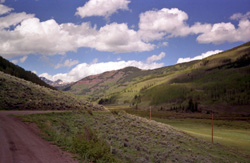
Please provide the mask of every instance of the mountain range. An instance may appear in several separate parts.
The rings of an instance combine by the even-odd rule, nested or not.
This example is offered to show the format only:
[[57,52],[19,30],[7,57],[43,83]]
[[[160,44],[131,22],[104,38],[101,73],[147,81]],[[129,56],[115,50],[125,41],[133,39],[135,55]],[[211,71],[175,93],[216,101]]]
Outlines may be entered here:
[[[18,94],[26,90],[32,90],[24,96],[25,103],[40,102],[39,98],[45,99],[49,100],[48,105],[52,105],[58,98],[54,96],[60,92],[49,93],[55,87],[64,91],[72,93],[85,100],[105,105],[116,105],[144,109],[150,106],[159,110],[186,111],[212,112],[234,113],[247,115],[250,114],[249,108],[250,102],[250,42],[234,48],[209,57],[202,60],[198,60],[190,62],[173,65],[152,70],[143,70],[133,67],[129,67],[119,70],[105,72],[101,74],[89,76],[73,83],[66,84],[59,80],[54,82],[46,79],[37,77],[33,72],[26,71],[22,68],[11,63],[0,56],[1,85],[2,91],[1,92],[2,106],[9,107],[9,101],[14,102],[13,107],[18,109],[20,102],[16,101]],[[49,90],[42,93],[39,89],[43,90],[44,87]],[[30,101],[29,99],[35,95],[38,97]],[[65,103],[54,106],[62,107]],[[23,84],[23,80],[31,82]],[[16,85],[22,85],[24,87],[16,87]],[[31,86],[33,88],[25,88]],[[9,78],[7,74],[11,75]],[[15,85],[10,83],[17,83]],[[33,86],[34,84],[39,86]]]
[[249,113],[250,97],[250,42],[234,48],[209,57],[202,60],[198,60],[186,63],[183,63],[152,70],[143,70],[133,67],[129,67],[119,70],[106,72],[98,75],[89,76],[71,84],[61,89],[81,96],[88,100],[97,102],[101,104],[117,105],[132,106],[140,108],[145,108],[149,106],[164,110],[168,110],[172,109],[177,111],[184,110],[191,106],[193,109],[196,104],[196,109],[203,112],[211,111],[243,113]]

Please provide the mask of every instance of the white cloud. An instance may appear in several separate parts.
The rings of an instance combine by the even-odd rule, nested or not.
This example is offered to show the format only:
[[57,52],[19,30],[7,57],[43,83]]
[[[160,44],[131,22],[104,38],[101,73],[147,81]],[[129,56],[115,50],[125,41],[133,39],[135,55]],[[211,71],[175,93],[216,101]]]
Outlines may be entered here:
[[17,64],[18,62],[18,60],[11,60],[12,63]]
[[197,34],[206,31],[210,29],[210,26],[207,24],[196,23],[192,26],[190,27],[186,22],[188,19],[188,14],[181,10],[177,9],[179,8],[166,9],[168,8],[164,8],[160,10],[153,10],[145,12],[140,14],[139,31],[140,34],[143,40],[148,41],[159,40],[164,38],[165,37],[171,37],[186,36],[190,34]]
[[73,37],[69,35],[69,32],[63,30],[61,26],[56,23],[53,19],[42,22],[36,18],[30,18],[21,22],[21,24],[17,26],[14,30],[0,30],[0,50],[1,48],[0,54],[6,57],[10,57],[19,56],[30,54],[35,54],[37,53],[50,55],[59,54],[63,54],[68,51],[76,51],[77,47]]
[[212,51],[208,51],[204,53],[203,53],[200,55],[193,58],[187,57],[189,58],[179,58],[177,62],[178,63],[190,62],[191,61],[204,59],[205,58],[219,53],[223,51],[221,50],[216,50]]
[[20,59],[20,63],[21,63],[25,62],[28,57],[29,56],[25,56],[21,58]]
[[69,68],[79,63],[79,61],[77,60],[67,59],[69,60],[64,60],[66,61],[62,64],[60,64],[60,63],[55,66],[55,70],[56,69],[63,67],[69,67]]
[[243,19],[239,21],[238,28],[237,28],[231,23],[218,23],[213,25],[211,29],[211,30],[205,32],[201,34],[197,37],[197,41],[200,43],[207,43],[220,44],[226,42],[234,42],[241,41],[245,42],[250,40],[250,21],[246,19]]
[[163,52],[162,52],[158,55],[154,55],[150,57],[147,58],[147,63],[151,63],[155,61],[158,61],[165,57],[165,53]]
[[139,31],[140,36],[143,40],[148,42],[156,40],[159,40],[172,37],[181,37],[193,34],[199,35],[196,40],[200,43],[211,43],[218,44],[226,42],[234,42],[241,41],[245,42],[250,40],[250,23],[248,19],[250,18],[250,11],[245,14],[238,13],[231,16],[231,20],[240,20],[237,28],[231,22],[225,23],[224,22],[213,24],[202,24],[198,22],[191,26],[187,24],[188,16],[185,12],[176,8],[169,9],[165,8],[159,10],[154,10],[145,12],[140,14]]
[[98,58],[97,58],[93,59],[93,61],[89,64],[96,64],[98,62]]
[[0,3],[4,3],[6,1],[4,0],[0,0]]
[[128,10],[128,4],[131,2],[128,0],[89,0],[84,6],[80,7],[77,8],[77,12],[74,14],[81,16],[82,18],[86,17],[95,16],[103,16],[107,18],[119,10]]
[[[164,8],[160,10],[154,10],[145,12],[140,15],[139,30],[137,31],[128,27],[128,25],[124,23],[119,24],[115,23],[108,24],[98,29],[95,25],[93,28],[89,22],[85,22],[79,25],[68,23],[59,24],[53,19],[41,21],[32,14],[20,13],[11,13],[6,16],[0,17],[0,55],[6,58],[9,58],[19,56],[25,56],[31,54],[40,54],[49,55],[64,54],[67,52],[72,51],[76,52],[78,48],[84,47],[91,48],[101,51],[119,53],[140,52],[153,50],[156,46],[151,41],[165,39],[171,37],[186,36],[190,34],[195,34],[199,35],[196,40],[200,43],[214,43],[216,44],[225,42],[248,41],[250,40],[250,23],[248,19],[241,19],[237,28],[231,23],[203,24],[198,22],[191,26],[187,24],[188,15],[183,11],[176,8],[170,9]],[[162,40],[163,44],[158,44],[158,46],[166,46],[167,42]],[[116,3],[116,1],[107,1],[107,3]],[[5,10],[4,13],[9,13],[10,11]],[[88,2],[89,4],[92,0]]]
[[232,20],[237,20],[246,19],[250,19],[250,12],[245,13],[247,14],[237,13],[233,14],[230,18]]
[[162,46],[168,46],[168,42],[164,42],[163,41]]
[[50,80],[55,81],[59,79],[60,79],[66,82],[71,82],[79,80],[90,75],[94,75],[102,73],[107,71],[116,70],[131,66],[140,68],[141,69],[153,69],[161,67],[165,64],[163,63],[154,63],[156,62],[150,63],[145,63],[140,61],[130,60],[128,61],[106,62],[103,62],[91,64],[83,63],[79,64],[70,71],[71,72],[65,73],[61,73],[54,75],[50,75],[47,73],[40,74],[39,76],[41,76],[45,77]]
[[15,64],[16,64],[20,62],[21,63],[25,62],[28,57],[29,56],[23,56],[22,58],[10,61]]
[[[10,8],[4,5],[0,4],[0,15],[2,15],[8,13],[14,9],[12,8]],[[5,1],[1,0],[1,4],[2,3]]]
[[[93,48],[100,51],[105,51],[118,53],[150,51],[156,47],[152,44],[143,42],[139,36],[137,31],[128,28],[127,24],[121,23],[123,24],[114,23],[106,25],[97,30],[95,26],[92,28],[90,23],[84,23],[77,25],[70,23],[59,24],[53,19],[41,22],[38,18],[34,18],[33,15],[24,13],[19,13],[15,14],[11,14],[5,17],[0,18],[4,20],[0,22],[0,55],[9,58],[17,56],[21,56],[31,54],[40,54],[49,55],[64,54],[69,51],[77,51],[78,48],[83,47]],[[15,27],[12,29],[5,29],[11,26]]]
[[20,13],[12,13],[4,17],[0,17],[0,29],[5,28],[9,28],[11,26],[16,26],[16,25],[24,20],[34,17],[34,15],[32,14],[27,14],[24,12]]
[[140,38],[137,32],[133,30],[128,28],[127,24],[123,23],[121,24],[113,23],[100,28],[100,29],[94,39],[90,46],[100,51],[107,51],[111,52],[122,53],[136,51],[136,52],[149,51],[154,49],[154,45],[147,43],[143,42]]
[[38,73],[34,70],[33,69],[32,73],[36,74]]

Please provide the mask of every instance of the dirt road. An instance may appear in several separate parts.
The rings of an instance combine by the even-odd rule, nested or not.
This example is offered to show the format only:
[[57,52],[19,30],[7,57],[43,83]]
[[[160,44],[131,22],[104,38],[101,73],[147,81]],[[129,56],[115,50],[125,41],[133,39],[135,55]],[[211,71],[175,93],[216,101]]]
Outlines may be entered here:
[[63,151],[56,146],[51,144],[40,137],[35,129],[26,124],[22,122],[17,118],[9,115],[10,114],[25,114],[44,113],[50,111],[0,111],[0,163],[58,163],[79,162],[74,160],[70,154]]

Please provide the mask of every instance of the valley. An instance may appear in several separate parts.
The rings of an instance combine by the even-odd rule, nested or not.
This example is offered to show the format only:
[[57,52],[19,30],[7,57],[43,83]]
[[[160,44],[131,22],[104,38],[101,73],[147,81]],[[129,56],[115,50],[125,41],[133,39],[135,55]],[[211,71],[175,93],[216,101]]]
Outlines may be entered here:
[[[42,138],[60,147],[59,154],[62,150],[70,153],[69,162],[73,162],[70,157],[74,158],[81,162],[249,162],[250,158],[249,130],[250,112],[249,108],[250,102],[250,61],[250,42],[238,47],[201,60],[184,63],[152,70],[143,70],[133,67],[129,67],[119,70],[106,72],[98,75],[92,75],[73,83],[58,87],[58,90],[49,86],[40,79],[20,78],[18,74],[15,75],[5,66],[5,71],[0,71],[0,84],[1,88],[0,97],[0,110],[12,110],[9,115],[4,111],[0,111],[5,116],[0,116],[1,121],[9,121],[7,126],[1,124],[0,129],[12,137],[26,131],[23,127],[13,133],[11,125],[18,125],[37,126],[40,131],[35,133],[34,137],[42,136]],[[32,158],[36,155],[40,159],[39,154],[22,152],[20,148],[15,146],[16,152],[6,150],[9,156],[20,160],[23,156]],[[214,114],[214,144],[211,143],[211,114]],[[5,65],[10,65],[12,70],[19,69],[14,65],[4,61]],[[33,110],[32,114],[18,115],[27,110]],[[9,141],[17,145],[19,140],[13,138]],[[30,73],[20,69],[20,73],[29,76]],[[152,109],[152,120],[149,119],[149,108]],[[1,139],[7,148],[6,137]],[[30,151],[34,147],[27,147]],[[51,157],[52,161],[58,159]],[[49,113],[56,110],[61,111]],[[27,146],[24,141],[22,145]]]
[[250,42],[204,59],[165,67],[153,70],[141,70],[137,68],[131,67],[115,71],[106,72],[101,74],[87,77],[76,82],[61,90],[73,93],[86,100],[101,104],[110,105],[115,105],[138,108],[142,109],[150,106],[157,110],[172,110],[178,112],[191,112],[196,104],[196,111],[205,113],[212,112],[225,114],[230,113],[235,114],[250,115],[249,105],[250,105],[250,55]]
[[250,163],[250,0],[235,1],[231,0],[209,1],[194,0],[190,1],[170,0],[83,0],[74,1],[44,0],[23,1],[17,0],[0,0],[0,163],[157,163]]

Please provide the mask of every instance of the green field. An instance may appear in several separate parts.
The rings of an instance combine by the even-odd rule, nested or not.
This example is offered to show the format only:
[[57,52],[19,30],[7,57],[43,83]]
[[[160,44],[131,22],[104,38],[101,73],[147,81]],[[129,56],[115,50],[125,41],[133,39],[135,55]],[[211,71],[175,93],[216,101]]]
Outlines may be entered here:
[[[214,143],[219,143],[235,150],[236,151],[241,152],[250,156],[250,124],[249,122],[241,121],[229,121],[215,120],[214,123]],[[191,135],[204,139],[208,141],[211,141],[211,120],[201,119],[165,119],[153,118],[154,120],[174,126],[176,128],[186,132]]]
[[153,121],[150,121],[144,118],[128,114],[122,111],[113,110],[111,111],[90,111],[74,112],[56,113],[29,115],[22,116],[23,120],[27,122],[35,122],[42,131],[42,134],[44,138],[61,147],[61,148],[70,152],[81,161],[86,162],[221,162],[249,162],[250,158],[245,157],[233,151],[228,150],[217,144],[214,145],[207,141],[201,140],[175,129],[171,126]]
[[[218,143],[236,152],[241,153],[250,157],[250,121],[246,121],[214,120],[214,143]],[[211,142],[212,119],[198,119],[195,114],[193,118],[184,118],[186,114],[180,115],[179,114],[177,118],[171,117],[173,114],[170,116],[171,113],[165,113],[169,115],[169,118],[163,116],[163,114],[158,112],[158,114],[153,111],[152,118],[153,120],[167,124],[168,124],[193,136],[200,138],[209,142]],[[144,117],[149,118],[149,111],[145,111],[125,110],[129,113]],[[206,118],[211,115],[205,115]],[[190,117],[192,115],[186,115]],[[159,118],[160,116],[165,118]]]

